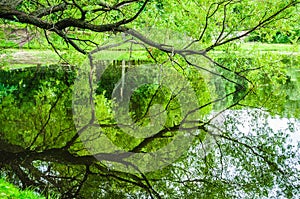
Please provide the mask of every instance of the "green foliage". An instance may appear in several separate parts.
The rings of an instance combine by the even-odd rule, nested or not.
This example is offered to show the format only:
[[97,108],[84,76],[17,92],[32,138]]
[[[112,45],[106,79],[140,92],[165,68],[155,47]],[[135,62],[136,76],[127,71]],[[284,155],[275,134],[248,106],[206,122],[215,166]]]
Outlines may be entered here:
[[300,32],[298,29],[295,29],[284,32],[280,32],[270,33],[273,34],[270,38],[269,33],[253,33],[248,37],[246,41],[251,42],[261,42],[279,44],[288,44],[292,43],[292,44],[300,42]]

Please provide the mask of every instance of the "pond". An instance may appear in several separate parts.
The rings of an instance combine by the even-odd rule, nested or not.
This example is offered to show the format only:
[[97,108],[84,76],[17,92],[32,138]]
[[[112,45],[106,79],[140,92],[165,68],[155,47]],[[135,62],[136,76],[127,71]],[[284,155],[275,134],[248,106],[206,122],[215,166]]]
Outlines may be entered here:
[[[175,136],[174,131],[190,128],[189,132],[196,141],[188,142],[188,148],[182,148],[188,152],[179,152],[194,157],[210,157],[215,167],[211,167],[213,173],[219,173],[225,180],[237,180],[251,176],[257,179],[257,174],[250,165],[257,167],[262,173],[269,169],[261,162],[265,161],[271,169],[283,175],[287,175],[283,182],[296,187],[300,185],[299,177],[297,173],[300,169],[298,148],[300,127],[300,97],[297,90],[300,89],[300,71],[295,67],[287,66],[286,73],[280,73],[286,80],[280,79],[278,84],[272,84],[268,77],[260,78],[260,87],[253,90],[245,80],[233,77],[245,87],[228,84],[217,78],[209,78],[205,87],[196,85],[198,89],[203,89],[201,99],[217,100],[211,105],[203,105],[203,111],[198,118],[192,117],[197,122],[190,121],[191,125],[181,126],[177,120],[182,116],[176,110],[180,100],[168,101],[174,95],[169,89],[155,85],[148,87],[142,86],[129,97],[132,101],[128,108],[131,118],[141,126],[151,125],[153,117],[147,118],[148,111],[152,112],[147,105],[163,104],[171,108],[161,119],[159,115],[161,109],[153,110],[159,120],[165,120],[166,131],[159,129],[166,138],[160,137],[156,134],[138,137],[137,134],[126,134],[121,132],[122,128],[130,123],[119,124],[113,117],[116,110],[110,109],[116,101],[110,99],[114,92],[114,87],[123,83],[118,81],[122,76],[122,63],[118,63],[110,68],[102,78],[97,80],[93,98],[96,120],[99,124],[80,128],[78,116],[74,116],[79,109],[74,110],[74,95],[80,88],[76,85],[78,71],[64,66],[38,67],[0,71],[0,95],[1,109],[0,118],[1,150],[3,154],[3,165],[10,165],[13,161],[21,165],[23,172],[13,167],[1,170],[7,175],[16,180],[21,179],[21,184],[31,183],[21,178],[34,168],[38,169],[28,176],[35,182],[43,184],[38,178],[42,176],[47,178],[56,191],[60,192],[70,186],[67,182],[69,178],[79,175],[84,171],[83,165],[87,165],[95,159],[89,154],[97,154],[96,159],[100,159],[105,166],[97,171],[101,173],[103,169],[124,171],[122,164],[128,167],[128,163],[123,162],[125,156],[129,157],[133,153],[144,153],[153,152],[168,145],[187,144],[183,142],[175,142],[167,137]],[[275,184],[269,186],[270,197],[277,191],[282,192],[276,180],[283,180],[282,176],[271,177],[267,175],[259,180]],[[208,160],[198,164],[195,158],[188,159],[190,175],[200,176],[205,174],[194,173],[199,165],[208,164]],[[97,138],[99,134],[103,134],[117,147],[101,143],[103,139]],[[167,164],[158,165],[166,166],[180,157],[177,151]],[[88,114],[84,108],[80,107],[80,120]],[[55,178],[60,178],[65,187],[56,185]],[[89,137],[84,136],[83,130],[89,129]],[[237,187],[237,192],[242,196],[246,193]],[[91,178],[87,181],[95,186],[96,181]],[[97,140],[90,144],[86,144],[89,139]],[[150,99],[143,103],[142,97]],[[124,153],[116,152],[121,147]],[[149,167],[148,163],[140,168]],[[184,135],[180,135],[180,139],[184,139]],[[205,93],[211,93],[208,98]],[[12,153],[19,155],[11,157]],[[111,153],[108,157],[104,153]],[[75,95],[84,95],[80,92]],[[178,162],[179,168],[183,165]],[[67,168],[75,171],[66,171]],[[94,130],[100,127],[102,130]],[[138,158],[133,161],[139,162]]]

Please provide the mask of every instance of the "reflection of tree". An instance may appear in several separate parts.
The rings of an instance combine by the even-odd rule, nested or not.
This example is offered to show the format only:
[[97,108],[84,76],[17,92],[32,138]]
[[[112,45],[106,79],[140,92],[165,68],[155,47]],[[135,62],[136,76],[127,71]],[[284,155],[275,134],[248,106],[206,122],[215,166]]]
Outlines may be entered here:
[[[281,121],[280,118],[273,118],[268,113],[258,109],[251,110],[227,111],[217,119],[211,127],[215,131],[210,134],[216,141],[218,150],[220,150],[217,156],[221,156],[224,164],[226,164],[236,171],[229,178],[239,183],[238,189],[244,186],[255,186],[256,183],[262,183],[274,189],[274,181],[277,181],[276,186],[280,186],[281,183],[288,185],[286,190],[283,191],[287,194],[293,194],[293,189],[298,186],[298,182],[294,182],[294,178],[299,175],[298,170],[294,167],[295,155],[292,151],[295,146],[286,144],[287,139],[290,133],[294,133],[294,129],[289,126],[289,122],[286,123]],[[272,119],[276,123],[281,122],[281,129],[275,129],[279,126],[272,126],[269,124]],[[253,176],[257,176],[257,178],[249,178],[247,182],[242,182],[247,175]],[[252,166],[254,166],[261,172],[252,172],[254,171]],[[228,152],[232,154],[232,150],[236,154],[228,156]],[[235,162],[235,157],[239,159],[239,162]],[[288,155],[282,155],[289,150]]]
[[[43,86],[43,82],[48,82],[35,98],[35,106],[31,106],[24,102],[17,108],[13,108],[16,103],[10,96],[6,97],[2,105],[1,121],[5,121],[1,131],[3,136],[11,141],[1,140],[1,162],[2,172],[14,179],[20,181],[24,187],[33,186],[38,186],[41,191],[51,190],[60,192],[64,197],[87,196],[94,192],[103,196],[107,193],[107,197],[117,195],[123,198],[129,187],[132,194],[139,195],[139,190],[158,198],[160,190],[169,191],[171,195],[176,191],[175,187],[181,188],[183,196],[191,191],[193,197],[202,197],[206,195],[227,197],[227,190],[238,189],[242,191],[246,190],[260,192],[257,187],[257,183],[271,186],[275,176],[293,189],[290,178],[294,177],[293,173],[283,166],[284,156],[273,153],[276,147],[282,148],[281,135],[274,135],[271,140],[269,131],[262,129],[259,137],[246,136],[234,131],[238,121],[232,121],[228,123],[229,128],[225,130],[219,129],[219,125],[195,121],[189,128],[202,129],[196,136],[195,144],[191,147],[191,151],[186,154],[187,159],[183,158],[179,162],[160,171],[147,174],[140,173],[134,174],[117,171],[100,162],[93,156],[88,154],[78,139],[78,135],[74,128],[72,118],[65,112],[71,93],[63,83],[59,84],[56,97],[51,98],[51,89],[57,82],[47,79],[42,81],[38,84]],[[161,139],[164,134],[178,130],[177,125],[162,130],[153,137],[143,140],[131,150],[137,153],[156,139]],[[122,155],[126,158],[126,154],[97,154],[104,161],[117,161],[122,164]],[[113,129],[117,128],[112,120],[98,125],[107,129]],[[240,174],[239,178],[231,179],[230,174],[230,168],[234,166]],[[174,186],[174,190],[165,184],[166,180]],[[97,186],[102,186],[105,192],[98,191]],[[108,182],[114,185],[113,187],[107,185]],[[15,131],[12,138],[11,130]],[[244,178],[249,178],[249,181],[244,181]],[[24,130],[31,131],[24,134]],[[22,122],[25,117],[27,122]],[[204,192],[198,192],[199,188]]]
[[[239,134],[235,132],[237,120],[226,121],[231,128],[223,129],[205,117],[195,119],[196,114],[202,115],[207,114],[211,107],[227,100],[226,106],[215,117],[230,109],[248,105],[255,106],[255,86],[261,82],[255,73],[261,66],[243,68],[239,65],[232,67],[213,59],[208,52],[229,44],[267,25],[283,18],[286,10],[298,4],[297,0],[283,3],[274,11],[265,10],[260,19],[251,25],[246,32],[239,36],[232,36],[231,32],[229,12],[231,7],[243,2],[227,1],[211,3],[205,16],[205,23],[196,40],[180,48],[162,43],[126,26],[137,19],[151,1],[119,1],[114,4],[97,2],[94,6],[90,6],[84,1],[34,1],[29,7],[24,0],[17,6],[1,5],[0,17],[4,19],[33,25],[45,31],[45,36],[51,46],[55,47],[47,31],[55,33],[78,51],[87,55],[90,48],[98,46],[99,41],[83,38],[78,30],[79,37],[73,37],[70,28],[76,28],[93,32],[125,32],[129,42],[141,45],[151,60],[156,63],[164,62],[167,67],[174,68],[190,80],[200,105],[183,116],[172,112],[168,115],[169,123],[152,136],[145,138],[134,138],[120,132],[120,127],[113,118],[113,113],[109,109],[112,102],[100,95],[96,96],[90,95],[87,100],[98,105],[90,112],[82,112],[82,120],[92,118],[89,124],[77,130],[70,111],[73,81],[58,71],[54,78],[37,81],[35,87],[25,91],[28,97],[13,95],[5,96],[1,102],[0,129],[1,174],[23,187],[33,186],[45,194],[56,192],[63,198],[130,198],[164,198],[168,197],[179,198],[224,198],[249,196],[268,197],[268,191],[278,186],[287,197],[291,198],[298,193],[298,172],[284,162],[294,154],[284,148],[285,134],[277,134],[266,128],[261,128],[258,136]],[[195,138],[189,150],[174,163],[162,169],[146,173],[142,172],[126,159],[134,153],[141,154],[156,150],[174,138],[179,129],[187,135],[194,134]],[[128,150],[124,152],[106,153],[96,151],[89,151],[79,138],[84,131],[101,127],[103,130],[84,138],[97,140],[102,133],[107,133],[109,138]],[[199,50],[198,44],[205,41],[206,34],[214,25],[211,19],[220,20],[221,28],[217,38],[213,43]],[[212,80],[216,79],[226,84],[223,91],[213,96],[208,96],[206,85],[212,83],[203,81],[202,72],[207,74]],[[172,109],[178,104],[174,97],[181,92],[169,94],[169,98],[157,97],[164,100],[163,104]],[[110,163],[115,163],[129,168],[134,167],[136,173],[116,170]],[[149,109],[151,99],[146,107],[142,107],[135,119],[143,119]],[[203,57],[212,67],[204,67],[192,58],[196,56]],[[238,19],[233,29],[238,29],[238,24],[254,15],[250,13]],[[166,91],[149,90],[149,98]],[[100,14],[112,14],[112,16],[99,20]],[[264,90],[272,100],[276,101],[270,90]],[[92,85],[79,85],[85,89],[90,90]],[[232,174],[232,167],[239,175]],[[259,102],[259,108],[264,107]],[[265,104],[269,101],[265,99]]]

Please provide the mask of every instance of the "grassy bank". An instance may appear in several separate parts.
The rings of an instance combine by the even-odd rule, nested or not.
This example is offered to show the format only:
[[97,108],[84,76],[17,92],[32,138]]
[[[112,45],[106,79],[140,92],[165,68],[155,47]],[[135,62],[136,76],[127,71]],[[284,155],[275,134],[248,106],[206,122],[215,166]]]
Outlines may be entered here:
[[33,191],[34,190],[21,190],[17,188],[13,185],[7,182],[3,179],[0,179],[0,198],[3,199],[45,199],[45,197],[41,196]]

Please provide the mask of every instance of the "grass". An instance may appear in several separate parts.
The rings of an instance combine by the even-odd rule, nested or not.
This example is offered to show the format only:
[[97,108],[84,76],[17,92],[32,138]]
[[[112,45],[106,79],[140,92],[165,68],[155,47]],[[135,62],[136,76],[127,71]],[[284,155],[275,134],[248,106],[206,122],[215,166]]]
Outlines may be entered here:
[[50,50],[42,50],[22,49],[7,49],[1,52],[0,50],[0,69],[9,69],[22,68],[40,65],[51,65],[59,63],[60,59],[59,57],[54,51]]
[[246,42],[248,43],[244,43],[240,46],[242,51],[248,51],[252,49],[255,49],[259,51],[273,51],[290,52],[300,52],[300,45],[284,44],[271,44],[255,42]]
[[13,185],[1,178],[0,181],[0,198],[3,199],[45,199],[45,197],[41,196],[33,191],[33,190],[26,189],[28,190],[21,190],[17,188]]
[[[236,45],[236,49],[234,50],[230,50],[230,53],[233,53],[239,57],[248,58],[255,57],[259,55],[268,54],[270,53],[274,55],[278,54],[279,55],[283,55],[300,56],[300,46],[299,44],[295,45],[289,44],[272,44],[256,42],[247,42],[245,43],[241,43]],[[222,49],[225,49],[221,47],[220,48],[214,51],[209,52],[209,55],[211,55],[215,57],[224,57],[228,56],[228,53]]]
[[[40,50],[36,49],[7,49],[0,51],[0,68],[21,68],[31,66],[36,66],[37,64],[48,65],[55,64],[59,63],[60,59],[56,53],[53,50],[47,49]],[[254,57],[260,54],[268,53],[277,54],[283,54],[296,56],[300,56],[300,45],[280,44],[251,43],[244,43],[239,45],[237,51],[229,51],[234,53],[240,57]],[[128,53],[124,53],[114,52],[104,51],[100,53],[96,53],[95,58],[102,59],[115,59],[120,60],[124,58],[128,60]],[[142,51],[137,51],[132,53],[132,57],[139,57],[140,60],[148,60],[147,53]],[[225,52],[220,50],[216,50],[208,53],[214,57],[223,57],[229,55]],[[67,55],[67,52],[67,51],[60,53]],[[73,51],[69,51],[70,54]],[[118,54],[119,53],[119,56],[115,56]]]

